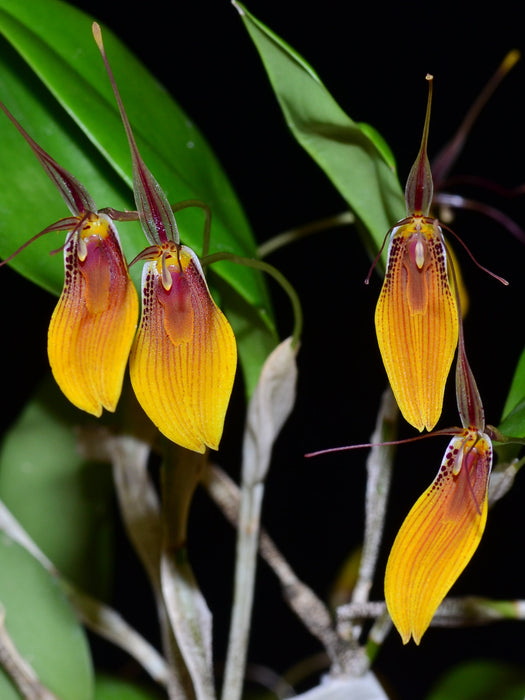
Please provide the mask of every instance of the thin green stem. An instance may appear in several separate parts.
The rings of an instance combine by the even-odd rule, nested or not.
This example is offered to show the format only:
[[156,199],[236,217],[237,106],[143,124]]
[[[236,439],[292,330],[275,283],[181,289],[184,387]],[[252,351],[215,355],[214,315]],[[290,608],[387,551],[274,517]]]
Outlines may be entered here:
[[265,272],[274,278],[280,285],[289,297],[292,305],[294,316],[294,328],[292,336],[292,348],[298,347],[302,333],[303,323],[303,314],[298,294],[283,274],[275,267],[261,260],[239,256],[226,252],[219,252],[208,256],[202,261],[203,265],[209,265],[224,260],[256,269]]
[[258,247],[257,252],[260,258],[266,258],[268,255],[281,248],[308,236],[328,229],[349,225],[355,223],[355,217],[351,212],[347,211],[336,215],[319,219],[304,225],[283,232],[273,237],[266,241]]
[[211,219],[211,208],[205,203],[197,199],[188,199],[171,205],[171,208],[174,213],[183,209],[191,207],[199,208],[203,210],[205,217],[203,237],[202,252],[201,258],[204,258],[208,255],[210,243]]

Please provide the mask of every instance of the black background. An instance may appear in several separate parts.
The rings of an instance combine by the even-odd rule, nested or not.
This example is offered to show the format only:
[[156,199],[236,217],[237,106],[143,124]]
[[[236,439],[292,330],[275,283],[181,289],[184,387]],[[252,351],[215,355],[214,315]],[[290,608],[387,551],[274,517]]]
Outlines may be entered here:
[[[370,263],[350,228],[326,232],[272,256],[270,261],[282,269],[301,294],[305,316],[297,406],[276,447],[265,500],[264,523],[300,576],[325,598],[339,566],[360,541],[362,531],[365,453],[304,459],[305,452],[319,448],[366,441],[372,431],[380,394],[386,382],[374,335],[373,312],[381,284],[376,276],[368,288],[362,284]],[[402,183],[418,150],[426,101],[425,73],[433,73],[435,82],[429,153],[430,157],[450,138],[470,104],[510,48],[524,48],[521,14],[518,4],[489,4],[486,8],[460,3],[377,4],[254,0],[247,7],[308,60],[345,111],[356,120],[372,123],[393,147]],[[205,134],[231,178],[259,242],[296,225],[345,210],[343,200],[288,132],[255,50],[234,8],[227,1],[165,2],[150,0],[135,9],[88,0],[74,3],[111,27],[159,78]],[[460,255],[472,306],[466,323],[467,348],[490,422],[497,424],[516,360],[525,342],[523,315],[525,250],[506,230],[474,213],[459,213],[453,226],[481,262],[511,281],[505,289]],[[525,627],[517,622],[471,630],[429,630],[420,647],[403,647],[396,634],[391,634],[375,665],[394,698],[421,698],[442,671],[462,659],[492,656],[524,665]],[[519,62],[479,117],[453,174],[479,175],[510,188],[525,182],[523,135],[525,67]],[[524,595],[522,479],[511,494],[491,512],[484,541],[454,591],[508,598]],[[218,663],[224,657],[233,552],[231,532],[203,495],[198,497],[192,517],[190,555],[215,618]],[[279,588],[261,564],[249,660],[282,671],[319,648],[281,603]],[[374,598],[382,598],[381,578],[390,545],[405,514],[436,472],[446,442],[439,438],[399,449],[391,504]],[[13,415],[21,407],[34,381],[46,370],[44,344],[48,314],[55,302],[4,269],[5,286],[31,296],[33,321],[25,357],[5,348],[6,368],[21,379],[11,401]],[[242,403],[241,390],[235,393],[224,441],[224,467],[237,476]],[[506,200],[495,195],[457,187],[503,209],[525,228],[523,199]],[[292,330],[287,300],[271,286],[282,337]],[[441,426],[457,424],[453,387],[449,385]],[[16,312],[6,309],[6,327],[16,323]],[[138,607],[131,596],[127,613]]]

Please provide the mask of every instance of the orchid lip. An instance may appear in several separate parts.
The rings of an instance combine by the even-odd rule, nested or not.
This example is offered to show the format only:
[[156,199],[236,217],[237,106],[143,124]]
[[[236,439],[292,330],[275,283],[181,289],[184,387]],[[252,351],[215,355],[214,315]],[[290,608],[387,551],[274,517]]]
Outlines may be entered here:
[[234,381],[236,362],[236,343],[230,325],[211,297],[197,257],[188,247],[175,245],[158,247],[147,252],[142,277],[143,310],[141,320],[130,358],[130,377],[136,396],[149,418],[166,437],[184,447],[197,452],[204,452],[206,448],[217,449],[222,432],[225,414]]
[[50,323],[48,335],[48,353],[50,365],[55,379],[65,396],[78,408],[99,417],[103,409],[115,411],[121,392],[127,362],[138,319],[138,296],[129,275],[116,228],[106,215],[90,213],[78,218],[77,226],[69,233],[64,246],[64,286]]
[[400,221],[392,230],[389,245],[387,270],[375,313],[376,332],[380,351],[389,381],[401,411],[406,420],[420,431],[433,429],[440,417],[446,380],[453,360],[458,338],[458,314],[455,296],[448,280],[447,253],[441,229],[434,218],[423,216],[412,216]]
[[464,429],[450,441],[435,479],[414,505],[398,532],[388,560],[385,576],[385,597],[391,617],[405,644],[412,638],[418,644],[429,625],[436,610],[470,560],[479,545],[486,523],[488,504],[488,484],[492,463],[492,445],[489,436],[476,429]]

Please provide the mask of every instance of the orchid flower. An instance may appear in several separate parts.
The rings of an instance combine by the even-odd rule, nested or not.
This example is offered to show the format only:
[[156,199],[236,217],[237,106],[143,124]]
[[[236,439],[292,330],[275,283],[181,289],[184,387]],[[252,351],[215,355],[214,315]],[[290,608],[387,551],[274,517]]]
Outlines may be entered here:
[[462,319],[459,287],[455,270],[451,266],[451,282],[457,310],[458,350],[456,369],[456,398],[462,426],[435,431],[431,434],[376,444],[363,444],[332,448],[309,453],[308,457],[365,447],[398,445],[437,435],[446,435],[451,437],[435,479],[413,506],[398,532],[388,559],[385,575],[385,601],[390,615],[405,644],[412,638],[418,645],[438,607],[471,559],[479,544],[485,528],[488,508],[488,487],[493,458],[492,437],[501,438],[491,426],[486,426],[483,406],[475,380],[466,355]]
[[[484,410],[474,377],[466,356],[462,320],[464,308],[460,284],[452,256],[449,250],[449,281],[454,290],[457,310],[458,350],[456,370],[456,396],[462,427],[434,433],[452,435],[438,472],[433,482],[417,501],[404,521],[392,547],[385,574],[385,595],[388,611],[405,644],[412,637],[418,645],[436,610],[470,560],[478,546],[485,528],[488,508],[488,487],[493,458],[492,438],[498,432],[485,424]],[[513,66],[518,57],[517,52],[511,52],[464,122],[457,135],[435,164],[440,184],[461,146],[474,118],[503,75]],[[482,268],[505,285],[505,280]],[[511,231],[516,232],[516,227],[508,226]]]
[[[497,86],[519,58],[519,52],[511,50],[467,114],[455,136],[435,160],[431,171],[427,155],[427,148],[433,80],[429,77],[429,94],[423,135],[420,150],[408,178],[405,193],[407,216],[391,230],[386,275],[376,309],[375,320],[378,343],[389,381],[401,411],[406,420],[420,431],[433,428],[440,417],[446,381],[453,358],[458,336],[456,300],[451,288],[451,267],[455,266],[463,317],[466,312],[467,298],[452,251],[446,247],[442,229],[447,227],[439,224],[438,220],[429,216],[431,205],[475,209],[492,217],[508,228],[516,237],[525,240],[522,230],[504,214],[479,203],[442,192],[444,181],[463,144],[476,117]],[[503,284],[507,282],[482,267]],[[435,182],[439,192],[433,191]]]
[[461,319],[459,316],[459,338],[456,374],[456,396],[462,427],[435,434],[453,434],[435,479],[414,505],[400,528],[389,556],[385,576],[385,598],[390,615],[405,644],[412,638],[418,645],[436,610],[470,560],[478,546],[485,528],[488,506],[488,486],[493,457],[492,442],[487,434],[483,407],[476,383],[466,356]]
[[33,140],[4,105],[0,103],[1,108],[27,142],[64,199],[72,215],[53,223],[31,239],[1,264],[7,263],[35,239],[51,231],[67,231],[67,237],[63,247],[65,276],[63,289],[51,319],[48,334],[48,356],[54,378],[65,396],[78,408],[99,417],[104,409],[114,411],[120,397],[125,369],[138,318],[138,296],[129,275],[116,228],[108,215],[97,210],[93,200],[80,182],[62,167]]
[[458,341],[458,316],[455,296],[450,284],[446,249],[442,230],[437,221],[429,216],[433,193],[433,182],[427,154],[427,147],[432,91],[432,78],[428,75],[429,91],[425,123],[420,150],[409,175],[405,191],[407,217],[396,224],[390,233],[387,270],[375,313],[375,322],[379,348],[392,389],[404,418],[420,431],[433,429],[441,414],[445,385]]
[[[493,458],[492,437],[514,441],[521,440],[502,436],[491,426],[486,426],[483,407],[476,383],[466,356],[461,319],[459,316],[458,356],[456,370],[456,395],[462,426],[436,431],[426,435],[380,443],[370,443],[331,448],[309,453],[307,457],[368,447],[400,445],[436,435],[451,437],[437,475],[432,483],[415,503],[399,530],[388,559],[385,575],[385,599],[390,616],[405,645],[412,637],[418,645],[438,607],[469,562],[480,543],[486,524],[488,505],[488,487]],[[455,274],[452,278],[458,296]]]
[[131,262],[145,261],[142,278],[142,316],[130,357],[130,378],[136,397],[147,415],[163,434],[174,442],[188,449],[203,453],[207,447],[217,449],[222,435],[224,420],[235,376],[237,357],[235,337],[229,323],[211,296],[197,255],[189,247],[182,245],[173,212],[162,189],[146,166],[140,154],[103,46],[100,27],[94,22],[93,33],[107,70],[127,135],[132,157],[135,200],[141,223],[150,245]]

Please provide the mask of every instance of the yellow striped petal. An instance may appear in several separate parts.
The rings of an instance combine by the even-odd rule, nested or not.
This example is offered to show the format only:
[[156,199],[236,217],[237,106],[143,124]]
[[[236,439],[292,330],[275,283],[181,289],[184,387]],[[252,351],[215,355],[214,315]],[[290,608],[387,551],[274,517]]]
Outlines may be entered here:
[[433,429],[441,414],[445,386],[458,339],[458,315],[455,296],[447,277],[446,251],[441,230],[434,220],[420,216],[413,216],[396,227],[392,233],[385,279],[375,312],[375,323],[379,347],[390,384],[404,418],[418,430]]
[[398,533],[388,560],[385,577],[385,598],[390,615],[405,644],[412,636],[418,645],[436,610],[472,557],[482,537],[487,517],[487,489],[492,460],[492,447],[490,439],[482,432],[471,429],[467,429],[450,441],[436,479],[414,505]]
[[454,289],[454,284],[456,283],[461,310],[461,316],[464,320],[468,314],[470,302],[468,293],[462,273],[461,267],[453,248],[447,245],[447,250],[449,257],[449,264],[447,265],[449,282],[451,289]]
[[137,399],[148,416],[163,434],[174,442],[188,449],[203,453],[207,447],[217,449],[222,435],[224,420],[232,389],[236,369],[237,355],[235,338],[230,325],[211,297],[198,260],[189,248],[171,242],[159,247],[159,257],[145,264],[143,275],[143,307],[141,323],[130,355],[130,377]]
[[124,374],[139,314],[137,293],[128,273],[116,230],[108,218],[102,214],[79,216],[79,227],[69,234],[64,250],[65,278],[63,290],[52,317],[48,334],[48,355],[54,377],[65,396],[78,408],[99,417],[104,409],[114,412],[121,392]]

